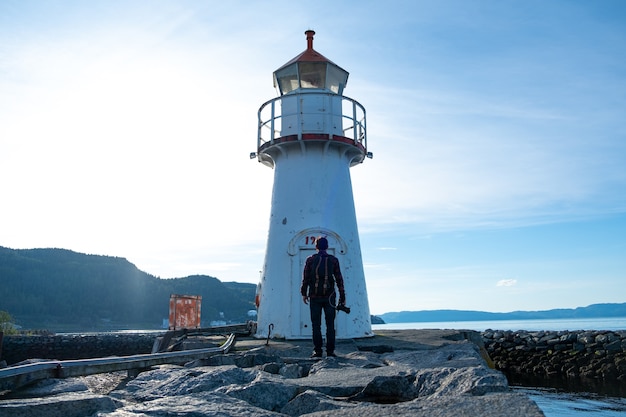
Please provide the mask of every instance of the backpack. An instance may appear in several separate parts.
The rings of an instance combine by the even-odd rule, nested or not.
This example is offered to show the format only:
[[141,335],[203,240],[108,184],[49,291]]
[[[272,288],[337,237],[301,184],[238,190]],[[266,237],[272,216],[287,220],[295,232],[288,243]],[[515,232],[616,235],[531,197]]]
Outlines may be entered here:
[[332,255],[323,256],[319,254],[314,254],[309,264],[309,268],[307,272],[307,278],[309,286],[309,294],[313,297],[326,297],[331,295],[335,290],[335,281],[333,273],[337,259]]

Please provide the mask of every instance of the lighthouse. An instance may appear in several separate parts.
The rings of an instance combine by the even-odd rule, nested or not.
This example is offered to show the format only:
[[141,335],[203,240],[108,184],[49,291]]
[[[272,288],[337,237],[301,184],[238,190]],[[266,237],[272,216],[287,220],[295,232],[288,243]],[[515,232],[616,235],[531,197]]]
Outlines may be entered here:
[[274,170],[269,230],[265,257],[257,292],[257,337],[271,337],[291,339],[311,338],[312,334],[309,306],[303,303],[300,288],[305,259],[316,252],[315,244],[318,237],[326,237],[329,243],[328,253],[335,255],[339,260],[344,280],[346,299],[350,314],[338,310],[335,323],[337,339],[356,338],[373,336],[350,174],[350,168],[359,165],[372,154],[368,152],[365,110],[358,102],[343,95],[349,73],[313,49],[314,31],[306,30],[307,49],[274,72],[274,84],[280,95],[264,103],[259,109],[257,148],[250,156]]

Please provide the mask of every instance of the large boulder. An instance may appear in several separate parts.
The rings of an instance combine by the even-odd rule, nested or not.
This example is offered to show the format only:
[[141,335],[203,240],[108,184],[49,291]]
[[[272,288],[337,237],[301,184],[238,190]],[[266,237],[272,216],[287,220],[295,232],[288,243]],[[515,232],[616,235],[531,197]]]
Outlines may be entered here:
[[111,412],[123,406],[121,402],[110,397],[86,392],[66,392],[66,393],[54,395],[42,398],[14,399],[4,400],[0,402],[0,417],[33,417],[37,416],[56,417],[82,417],[94,415],[97,413],[106,413]]
[[105,412],[96,414],[100,417],[165,417],[169,416],[186,417],[204,417],[208,416],[239,417],[275,417],[284,415],[256,407],[247,402],[219,392],[200,392],[181,396],[157,398],[149,401],[128,404],[122,408],[109,413]]

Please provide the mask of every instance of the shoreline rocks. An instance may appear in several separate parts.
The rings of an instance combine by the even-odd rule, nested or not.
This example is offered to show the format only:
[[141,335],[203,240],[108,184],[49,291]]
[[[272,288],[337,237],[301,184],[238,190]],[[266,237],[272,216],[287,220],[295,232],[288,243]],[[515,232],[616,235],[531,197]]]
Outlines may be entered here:
[[511,331],[487,330],[481,334],[485,347],[496,368],[506,374],[511,382],[539,384],[568,388],[573,391],[586,391],[606,393],[613,395],[626,396],[626,331]]

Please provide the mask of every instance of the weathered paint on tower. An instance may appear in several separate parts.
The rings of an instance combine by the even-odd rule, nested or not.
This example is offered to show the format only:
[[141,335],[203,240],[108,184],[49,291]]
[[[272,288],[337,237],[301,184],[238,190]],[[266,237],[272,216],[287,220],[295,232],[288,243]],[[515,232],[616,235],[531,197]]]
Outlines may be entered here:
[[336,326],[338,339],[373,336],[349,168],[372,156],[367,150],[367,140],[365,110],[359,103],[342,95],[348,79],[348,73],[313,49],[313,31],[307,30],[307,50],[274,72],[274,83],[281,95],[265,103],[260,107],[257,152],[251,154],[260,162],[274,169],[274,177],[268,238],[265,259],[258,291],[257,337],[309,338],[312,334],[309,307],[303,303],[299,291],[304,263],[307,257],[315,252],[315,241],[320,236],[326,236],[329,242],[328,252],[338,257],[344,278],[347,304],[351,309],[351,313],[338,312]]

